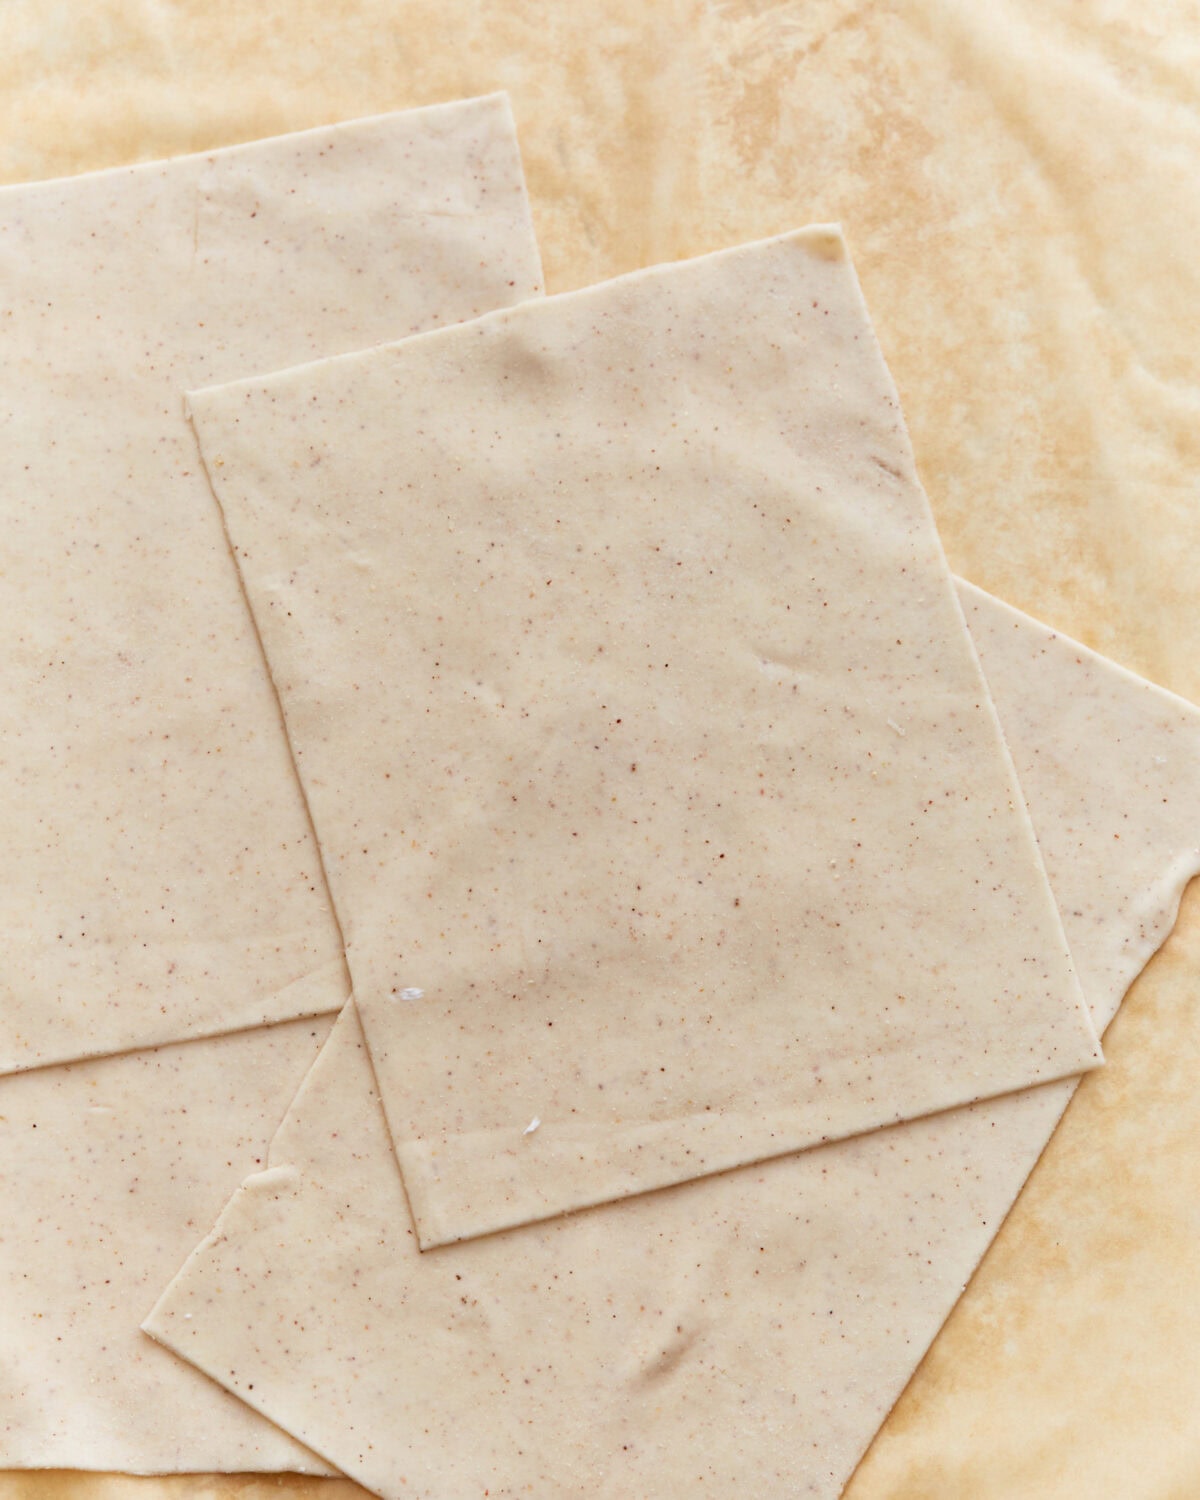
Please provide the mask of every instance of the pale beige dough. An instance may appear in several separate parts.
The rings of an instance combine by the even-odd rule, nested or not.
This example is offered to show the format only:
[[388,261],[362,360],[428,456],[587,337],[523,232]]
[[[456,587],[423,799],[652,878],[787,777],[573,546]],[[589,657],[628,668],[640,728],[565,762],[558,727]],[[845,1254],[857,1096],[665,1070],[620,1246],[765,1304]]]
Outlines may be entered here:
[[5,1205],[0,1241],[0,1454],[7,1467],[109,1469],[139,1472],[231,1469],[325,1471],[313,1455],[140,1336],[138,1322],[242,1177],[265,1159],[268,1142],[330,1027],[330,1017],[318,1018],[29,1072],[0,1083],[0,1193]]
[[[42,0],[7,0],[0,60],[0,175],[11,182],[202,148],[386,109],[510,89],[549,283],[558,292],[644,265],[776,233],[804,218],[844,222],[950,560],[958,572],[1195,701],[1200,701],[1200,348],[1190,310],[1200,299],[1200,128],[1200,13],[1186,1],[1148,8],[1141,0],[911,0],[902,7],[838,0],[595,0],[587,6],[535,0],[95,0],[71,14]],[[1087,1079],[995,1248],[892,1419],[852,1492],[856,1500],[922,1500],[939,1494],[1072,1500],[1119,1490],[1123,1500],[1175,1500],[1200,1493],[1199,1301],[1190,1206],[1200,1195],[1200,1032],[1193,1023],[1200,963],[1200,887],[1183,904],[1180,924],[1105,1036],[1106,1066]],[[210,1477],[150,1481],[21,1473],[0,1483],[5,1500],[268,1500],[276,1482]],[[345,1493],[327,1481],[292,1481],[288,1496]]]
[[[1000,1225],[1072,1094],[1071,1079],[539,1225],[419,1254],[353,1005],[345,1011],[271,1148],[268,1170],[249,1179],[150,1316],[147,1330],[387,1500],[537,1494],[547,1500],[693,1497],[696,1493],[836,1497]],[[1200,866],[1200,712],[969,586],[958,585],[1017,767],[1097,1025],[1110,1021],[1128,984],[1171,927],[1184,881]]]
[[[82,620],[42,673],[71,681],[22,683],[40,717],[20,712],[19,659],[9,659],[6,747],[27,799],[6,802],[9,850],[36,836],[49,842],[7,869],[8,933],[0,1036],[46,1053],[110,1049],[138,1038],[241,1025],[259,1014],[336,1007],[346,990],[340,945],[269,685],[174,382],[198,370],[266,363],[470,315],[538,290],[538,262],[508,105],[496,98],[368,121],[221,153],[0,194],[0,221],[8,238],[14,315],[33,327],[48,310],[26,301],[35,276],[72,308],[78,342],[50,332],[36,365],[15,339],[1,350],[22,381],[7,392],[38,420],[12,444],[27,462],[38,433],[50,433],[60,449],[36,455],[43,491],[6,490],[6,547],[45,568],[4,578],[27,606],[15,629],[49,638],[77,606]],[[255,1166],[332,1021],[328,1016],[75,1064],[44,1067],[0,1080],[0,1464],[155,1472],[222,1469],[326,1471],[314,1456],[150,1344],[137,1329],[146,1310],[238,1182]],[[64,938],[61,964],[39,936],[62,900],[103,900],[113,944]],[[255,989],[312,950],[324,967],[297,987],[265,997]],[[226,882],[200,856],[234,840],[249,847],[240,882]],[[74,714],[81,725],[66,762],[33,757],[38,737],[66,751],[55,730]],[[176,893],[178,924],[144,912],[148,884],[161,881]],[[163,367],[141,368],[137,330],[164,344]],[[172,653],[197,672],[191,684],[166,680]],[[238,716],[239,741],[219,739],[226,712]],[[21,265],[11,247],[16,234],[40,263]],[[166,975],[161,992],[139,983],[157,963]],[[113,718],[135,739],[118,755]],[[76,495],[67,482],[92,471],[99,478]],[[53,579],[72,579],[73,599],[54,593]],[[48,496],[46,469],[56,465],[61,487]],[[195,571],[189,597],[172,593]],[[105,811],[115,796],[127,822]],[[204,770],[220,748],[223,768]]]
[[507,304],[541,288],[508,102],[497,96],[177,160],[0,191],[0,425],[0,608],[10,625],[0,683],[0,769],[6,789],[0,831],[7,858],[0,917],[6,937],[0,996],[0,1071],[11,1071],[336,1009],[348,989],[337,930],[262,655],[182,408],[186,385],[291,363]]
[[1022,802],[953,591],[889,380],[839,231],[821,227],[498,313],[471,326],[191,396],[193,416],[273,672],[340,917],[355,995],[424,1248],[688,1179],[1089,1068],[1100,1058]]

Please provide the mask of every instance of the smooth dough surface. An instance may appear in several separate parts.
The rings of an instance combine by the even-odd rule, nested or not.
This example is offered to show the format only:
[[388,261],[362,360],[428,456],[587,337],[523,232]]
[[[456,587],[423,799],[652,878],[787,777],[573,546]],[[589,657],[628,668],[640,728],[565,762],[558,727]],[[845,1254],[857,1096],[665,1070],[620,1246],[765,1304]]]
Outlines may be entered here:
[[[1184,310],[1200,305],[1200,71],[1200,15],[1190,0],[992,0],[909,0],[902,8],[843,0],[596,0],[583,7],[547,0],[288,0],[95,0],[71,16],[41,0],[7,0],[0,60],[0,177],[25,180],[214,146],[383,110],[508,88],[513,99],[548,282],[556,292],[645,265],[780,232],[802,219],[844,222],[950,560],[956,570],[1152,679],[1200,702],[1200,342]],[[1195,1004],[1200,966],[1200,891],[1192,889],[1175,932],[1105,1034],[1106,1067],[1087,1078],[998,1241],[854,1483],[853,1500],[927,1500],[931,1493],[1069,1500],[1119,1489],[1123,1500],[1172,1500],[1200,1494],[1200,1308],[1191,1204],[1200,1199],[1200,1035]],[[238,1476],[149,1480],[19,1473],[0,1481],[5,1500],[267,1500],[281,1490]],[[345,1494],[349,1482],[295,1480],[288,1496]]]
[[268,675],[181,403],[186,386],[407,333],[515,301],[541,287],[511,115],[500,95],[177,160],[0,191],[0,608],[11,625],[0,681],[0,769],[7,789],[0,824],[6,860],[0,915],[6,938],[0,997],[0,1072],[108,1053],[339,1008],[347,988],[338,934]]
[[[4,587],[28,593],[27,631],[53,632],[66,605],[48,589],[54,567],[69,572],[71,555],[103,546],[120,555],[99,579],[80,574],[76,604],[124,578],[130,589],[64,640],[58,670],[72,673],[69,703],[39,696],[46,723],[21,718],[5,751],[22,757],[59,710],[88,718],[94,735],[71,754],[81,780],[69,789],[35,764],[30,803],[8,803],[9,826],[33,827],[39,792],[61,791],[60,821],[86,796],[89,812],[57,855],[10,871],[5,900],[32,900],[35,877],[52,902],[91,883],[126,944],[113,950],[107,984],[128,983],[124,1009],[83,983],[102,946],[72,943],[73,989],[54,991],[63,1009],[35,1016],[33,980],[20,1005],[0,1013],[0,1032],[100,1050],[160,1028],[173,1033],[243,1023],[263,1005],[236,932],[277,947],[276,970],[311,943],[332,962],[308,985],[303,1009],[336,1007],[346,990],[339,943],[266,674],[251,661],[249,682],[235,679],[257,647],[176,391],[149,406],[128,460],[145,461],[150,430],[163,429],[171,453],[192,471],[126,502],[105,488],[76,497],[94,510],[92,539],[56,528],[54,512],[37,518],[47,571],[33,580],[8,573]],[[52,1065],[0,1080],[0,1465],[137,1471],[325,1470],[324,1464],[146,1341],[137,1324],[237,1183],[264,1157],[267,1144],[330,1025],[329,1016],[72,1065]],[[323,350],[475,313],[537,290],[537,256],[507,103],[496,97],[272,141],[204,160],[188,159],[3,194],[10,237],[19,213],[42,254],[55,224],[65,237],[37,274],[70,292],[79,319],[87,306],[79,235],[103,234],[125,300],[99,279],[96,305],[110,318],[136,299],[138,323],[166,342],[186,307],[189,319],[164,373],[119,368],[134,331],[111,330],[112,352],[94,334],[70,354],[80,367],[72,400],[83,408],[95,393],[98,361],[124,382],[105,418],[110,444],[146,387],[225,360],[268,362],[310,346]],[[237,704],[251,768],[283,780],[252,788],[242,767],[217,772],[213,802],[191,807],[185,798],[213,786],[198,771],[218,726],[214,675],[227,670],[219,702]],[[203,922],[154,956],[125,961],[146,918],[135,892],[153,879],[180,888],[179,921]],[[106,769],[99,749],[116,731],[95,709],[102,694],[145,691],[136,777],[119,759]],[[193,1014],[183,984],[149,1002],[135,981],[141,966],[200,949],[203,939],[207,989]],[[168,693],[154,675],[180,647],[176,603],[187,620],[204,609],[208,634],[191,644],[206,664],[198,682]],[[198,860],[204,837],[249,845],[241,881],[225,882],[179,858],[186,847]],[[99,431],[74,409],[59,438],[81,463]],[[126,843],[100,816],[115,775],[132,828]],[[195,597],[176,601],[166,592],[184,567],[196,569]],[[119,681],[101,664],[116,635],[126,643]],[[253,791],[260,808],[237,827],[223,825]],[[272,875],[296,883],[308,871],[302,895],[259,885]],[[164,506],[152,537],[138,531],[137,513]],[[295,845],[250,844],[292,827]],[[65,400],[61,367],[38,371]],[[76,677],[90,663],[100,674],[81,691]],[[269,1002],[278,1012],[297,1003],[294,990]],[[196,237],[195,266],[174,251]],[[140,232],[146,243],[116,251]]]
[[[268,1170],[249,1179],[150,1316],[149,1331],[386,1499],[537,1493],[549,1497],[691,1496],[699,1492],[835,1497],[973,1271],[1072,1096],[1069,1080],[542,1224],[420,1254],[353,1006],[346,1009],[271,1148]],[[1200,865],[1200,712],[965,584],[959,584],[1098,1025],[1108,1022],[1131,979],[1170,928],[1184,882]]]
[[264,1161],[271,1137],[330,1028],[330,1017],[322,1017],[23,1073],[0,1083],[0,1190],[5,1206],[0,1234],[0,1459],[7,1467],[105,1469],[142,1473],[227,1469],[326,1472],[313,1455],[145,1339],[138,1323],[242,1178]]
[[423,338],[191,395],[191,409],[277,687],[340,920],[358,1006],[423,1248],[682,1181],[1086,1069],[1100,1057],[1019,791],[913,465],[902,419],[839,231],[823,226],[513,309]]

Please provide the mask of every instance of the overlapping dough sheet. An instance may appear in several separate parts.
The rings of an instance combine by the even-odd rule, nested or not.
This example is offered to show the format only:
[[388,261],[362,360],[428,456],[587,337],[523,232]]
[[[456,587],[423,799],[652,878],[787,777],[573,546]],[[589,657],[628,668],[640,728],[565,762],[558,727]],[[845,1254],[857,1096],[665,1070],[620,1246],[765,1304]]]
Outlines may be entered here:
[[422,1245],[429,1247],[699,1176],[1085,1069],[1100,1058],[1023,804],[914,467],[896,400],[839,231],[820,227],[505,312],[395,346],[193,395],[193,416],[275,678],[345,937],[355,993]]
[[0,1072],[214,1033],[339,1007],[347,987],[338,934],[262,654],[183,410],[184,388],[405,334],[518,300],[541,286],[510,110],[496,95],[176,160],[0,191],[0,608],[9,627],[0,686],[0,769],[6,790],[0,822],[7,868],[0,908],[6,943],[0,994]]
[[[28,431],[10,422],[0,465],[31,467],[5,495],[8,567],[0,587],[23,601],[8,662],[4,752],[20,790],[6,802],[8,920],[2,1034],[10,1063],[246,1022],[264,1010],[335,1008],[346,991],[339,944],[271,691],[176,386],[204,371],[260,367],[470,315],[539,290],[538,259],[507,102],[493,98],[366,121],[226,151],[0,194],[12,336],[0,338],[6,400],[21,404]],[[326,1016],[27,1071],[0,1082],[0,1467],[140,1471],[325,1470],[320,1460],[141,1335],[138,1322],[240,1180],[264,1161],[269,1140],[332,1023]],[[264,998],[257,990],[313,952],[324,966],[298,987]],[[87,941],[65,923],[63,901],[96,918]],[[172,920],[146,910],[155,884],[172,893]],[[247,848],[236,880],[213,851]],[[225,710],[237,717],[239,737],[224,739]],[[32,754],[40,740],[55,748],[49,761]],[[169,678],[172,657],[192,680]]]
[[[622,1500],[630,1494],[689,1497],[700,1491],[835,1498],[965,1285],[1043,1149],[1075,1086],[1068,1080],[538,1225],[420,1255],[353,1006],[342,1016],[271,1149],[268,1171],[250,1178],[150,1316],[148,1331],[388,1500],[424,1493],[451,1500],[486,1492]],[[1018,770],[1094,1018],[1104,1028],[1132,978],[1170,928],[1184,882],[1200,865],[1200,712],[966,584],[958,585]]]
[[316,1457],[144,1337],[138,1323],[246,1173],[261,1168],[274,1131],[330,1028],[330,1017],[321,1017],[22,1073],[0,1081],[0,1347],[0,1460],[6,1468],[111,1470],[127,1472],[286,1471],[325,1472]]

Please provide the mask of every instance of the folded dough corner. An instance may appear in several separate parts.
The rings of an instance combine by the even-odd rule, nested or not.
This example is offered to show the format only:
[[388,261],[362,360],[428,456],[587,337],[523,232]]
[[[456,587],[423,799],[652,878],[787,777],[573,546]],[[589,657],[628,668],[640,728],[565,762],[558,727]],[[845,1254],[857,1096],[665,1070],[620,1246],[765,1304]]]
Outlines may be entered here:
[[189,396],[192,416],[275,680],[343,932],[359,1012],[424,1249],[662,1187],[1090,1069],[1101,1059],[1024,804],[915,469],[896,397],[838,229],[819,227],[485,316],[475,323]]

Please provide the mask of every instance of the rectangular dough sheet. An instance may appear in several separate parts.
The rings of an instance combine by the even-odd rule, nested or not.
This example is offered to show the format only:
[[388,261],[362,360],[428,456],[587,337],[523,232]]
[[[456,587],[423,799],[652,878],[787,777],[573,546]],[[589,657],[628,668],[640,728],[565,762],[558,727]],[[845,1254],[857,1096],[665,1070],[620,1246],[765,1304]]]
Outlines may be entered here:
[[[1073,1093],[1071,1079],[604,1207],[420,1255],[353,1005],[343,1014],[271,1148],[268,1170],[249,1179],[148,1319],[147,1330],[387,1500],[535,1493],[544,1500],[619,1500],[724,1494],[836,1497],[991,1241]],[[1170,928],[1185,880],[1200,867],[1200,712],[975,589],[958,586],[1004,727],[1095,1020],[1103,1029],[1132,979]]]
[[[462,317],[539,290],[537,254],[507,102],[494,98],[392,116],[217,153],[1,194],[0,221],[44,258],[41,266],[14,269],[14,292],[35,276],[69,295],[81,342],[71,383],[56,363],[25,371],[24,384],[56,411],[64,485],[45,515],[14,515],[10,550],[46,564],[34,578],[9,571],[2,586],[28,594],[24,631],[51,638],[72,605],[49,587],[86,548],[106,547],[106,568],[75,583],[93,610],[60,649],[58,690],[47,684],[23,708],[10,698],[9,758],[27,757],[37,735],[56,743],[63,715],[75,713],[91,737],[72,738],[76,784],[56,783],[61,844],[9,874],[10,955],[25,932],[29,969],[10,961],[0,1033],[46,1053],[107,1049],[147,1035],[243,1024],[267,1005],[254,987],[313,949],[325,963],[300,1008],[337,1007],[346,989],[340,947],[269,685],[174,381],[204,369],[261,365]],[[83,1062],[48,1066],[0,1080],[0,1466],[146,1471],[327,1470],[320,1460],[140,1335],[139,1320],[240,1180],[255,1167],[332,1022],[328,1016]],[[57,902],[104,898],[112,945],[72,943],[72,965],[53,977],[37,924],[61,920]],[[145,693],[135,776],[120,755],[106,768],[101,751],[113,731],[105,696],[139,690]],[[29,803],[7,807],[9,840],[46,829],[51,765],[30,762]],[[136,328],[89,332],[83,264],[112,255],[121,295],[101,278],[94,308],[136,319]],[[153,963],[186,965],[188,954],[210,966],[194,1013],[184,981],[150,996],[141,981]],[[236,704],[243,733],[213,785],[201,774],[222,704]],[[214,880],[192,856],[230,838],[252,845],[240,882]],[[172,456],[145,494],[125,495],[115,455],[95,448],[117,441],[142,478],[152,464],[157,432]],[[159,372],[118,367],[137,333],[155,328],[173,354]],[[153,880],[176,889],[179,933],[141,910]],[[100,388],[98,367],[122,382],[103,437],[87,416]],[[203,667],[190,686],[162,682],[172,652]],[[108,487],[69,493],[66,470],[88,464]],[[122,835],[105,809],[115,796],[134,823]],[[272,1013],[297,1006],[297,987],[268,999]],[[196,570],[192,598],[170,596],[187,569]],[[19,932],[16,903],[41,906]],[[45,312],[32,302],[19,314],[32,324]],[[183,648],[200,611],[206,628]],[[252,939],[264,966],[246,961]],[[188,802],[207,787],[213,804]],[[83,821],[65,837],[72,809]],[[118,696],[115,717],[134,711]]]
[[0,763],[6,791],[0,823],[7,870],[0,907],[7,948],[0,994],[0,1071],[23,1069],[337,1009],[348,992],[340,941],[262,654],[183,410],[184,388],[412,332],[513,302],[540,289],[540,275],[508,100],[497,96],[312,131],[201,155],[0,191],[0,609],[10,626],[0,686]]
[[822,226],[513,309],[381,349],[192,395],[191,410],[272,670],[339,915],[358,1006],[423,1248],[436,1246],[711,1173],[1091,1068],[1100,1056],[1023,804],[917,476],[896,399],[839,230]]

